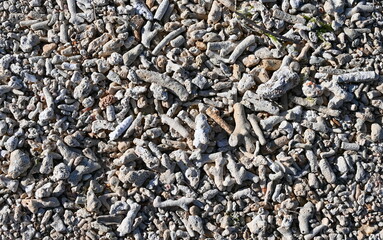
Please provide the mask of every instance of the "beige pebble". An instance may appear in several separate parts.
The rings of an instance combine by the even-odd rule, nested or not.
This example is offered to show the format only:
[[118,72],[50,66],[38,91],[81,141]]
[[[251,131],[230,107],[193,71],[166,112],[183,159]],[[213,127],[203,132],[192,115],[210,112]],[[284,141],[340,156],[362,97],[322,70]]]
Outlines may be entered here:
[[246,57],[243,60],[243,64],[247,67],[253,67],[257,65],[260,61],[261,60],[254,55],[250,55]]
[[263,59],[260,65],[263,68],[268,71],[274,71],[279,69],[282,63],[282,61],[277,59]]
[[49,55],[55,48],[56,50],[57,44],[53,43],[49,43],[51,44],[45,44],[43,47],[43,54]]

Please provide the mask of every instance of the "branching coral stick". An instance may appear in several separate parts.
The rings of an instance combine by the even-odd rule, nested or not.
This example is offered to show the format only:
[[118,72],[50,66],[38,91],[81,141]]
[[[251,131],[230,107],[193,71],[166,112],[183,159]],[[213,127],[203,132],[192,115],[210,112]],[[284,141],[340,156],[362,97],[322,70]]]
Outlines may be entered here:
[[135,119],[128,128],[126,132],[123,137],[123,138],[127,138],[131,136],[134,132],[136,129],[136,128],[141,122],[143,118],[143,116],[141,112],[139,113],[138,114]]
[[366,71],[364,72],[357,72],[347,73],[339,75],[335,75],[331,78],[335,81],[339,83],[343,83],[356,82],[356,83],[365,82],[376,80],[379,78],[379,75],[377,74],[373,71]]
[[134,202],[128,200],[128,202],[130,209],[125,217],[117,229],[117,231],[121,237],[133,231],[133,224],[137,214],[141,207],[140,205]]
[[325,159],[321,159],[323,160],[320,160],[318,165],[322,173],[322,174],[327,182],[330,183],[330,184],[335,182],[336,180],[336,176],[327,160]]
[[169,117],[165,114],[162,114],[161,117],[162,122],[168,125],[173,129],[179,133],[180,133],[182,137],[186,138],[190,135],[189,134],[188,130],[176,121],[173,119]]
[[163,0],[160,4],[154,16],[154,20],[155,19],[160,21],[162,19],[166,12],[169,6],[169,0]]
[[110,140],[112,141],[116,139],[130,126],[133,121],[133,117],[131,116],[129,116],[123,120],[115,129],[115,130],[110,133],[109,136]]
[[76,5],[76,0],[67,0],[68,9],[70,13],[70,18],[69,22],[73,24],[78,24],[84,22],[82,21],[84,20],[77,16]]
[[255,114],[250,114],[248,117],[248,119],[255,133],[258,138],[259,141],[262,146],[266,144],[266,140],[263,134],[263,132],[260,127],[256,118]]
[[196,123],[191,119],[186,111],[182,110],[178,113],[177,117],[179,118],[188,125],[191,129],[195,129],[196,127]]
[[247,48],[253,44],[255,44],[256,39],[254,35],[251,35],[247,37],[239,43],[232,53],[229,58],[229,63],[234,63],[237,59],[246,49]]
[[224,158],[216,158],[215,161],[215,167],[211,167],[210,171],[213,176],[214,174],[214,181],[217,187],[220,191],[223,191],[224,170],[224,166],[226,163],[226,159]]
[[254,183],[258,183],[259,181],[259,177],[252,173],[246,170],[245,167],[240,165],[235,162],[231,154],[227,154],[227,159],[228,161],[227,168],[232,176],[233,176],[237,184],[241,185],[244,181],[249,180],[253,181]]
[[150,21],[149,21],[142,27],[141,34],[142,34],[141,37],[142,41],[141,42],[144,47],[149,48],[150,48],[150,43],[153,38],[157,35],[158,31],[158,29],[154,28],[155,29],[151,30],[152,26],[152,22]]
[[155,83],[161,86],[168,89],[179,97],[181,101],[185,101],[189,98],[189,94],[186,89],[182,84],[175,80],[167,76],[153,71],[143,70],[137,70],[136,73],[138,77],[142,80],[146,82],[153,83]]
[[250,125],[247,121],[245,111],[243,105],[240,103],[236,103],[233,108],[234,108],[234,117],[236,125],[235,129],[231,135],[229,139],[229,145],[233,147],[234,147],[240,144],[244,144],[247,152],[252,153],[253,153],[255,149],[254,140],[250,133],[250,129],[251,129]]
[[196,126],[194,136],[193,144],[195,147],[200,149],[204,151],[207,148],[209,140],[209,135],[211,128],[208,123],[206,115],[202,113],[201,113],[196,116],[195,123]]
[[307,234],[310,232],[309,221],[313,216],[314,211],[314,207],[313,203],[309,202],[308,202],[300,209],[298,217],[299,225],[300,230],[302,234]]
[[156,208],[176,207],[179,207],[185,210],[186,211],[188,211],[188,205],[192,203],[195,200],[192,198],[182,197],[176,200],[168,199],[170,200],[161,201],[161,197],[159,196],[158,196],[154,199],[153,204],[153,206]]
[[157,55],[165,45],[166,45],[173,39],[179,35],[183,32],[187,30],[186,29],[183,25],[183,27],[179,28],[176,30],[170,33],[164,38],[163,39],[155,48],[152,52],[153,55]]
[[220,117],[219,112],[216,108],[212,107],[210,107],[206,110],[206,114],[210,117],[223,129],[229,134],[231,134],[233,131],[233,127],[228,124]]

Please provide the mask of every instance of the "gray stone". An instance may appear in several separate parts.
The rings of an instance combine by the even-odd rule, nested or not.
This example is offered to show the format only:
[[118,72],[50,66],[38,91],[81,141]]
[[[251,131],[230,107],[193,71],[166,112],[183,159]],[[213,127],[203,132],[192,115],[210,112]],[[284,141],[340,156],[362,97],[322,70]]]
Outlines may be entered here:
[[381,126],[377,123],[373,123],[371,126],[371,140],[374,142],[378,142],[378,143],[382,140],[383,136],[383,131]]
[[32,164],[30,158],[27,154],[20,150],[16,150],[12,152],[10,156],[10,162],[8,170],[8,175],[12,178],[16,178],[23,174],[23,173],[27,171],[27,170]]
[[25,52],[30,52],[34,49],[32,48],[37,45],[40,41],[38,36],[34,34],[30,34],[26,36],[22,36],[20,39],[20,48]]
[[54,181],[64,180],[68,178],[70,175],[70,170],[69,166],[68,166],[64,163],[60,163],[54,167],[52,179]]

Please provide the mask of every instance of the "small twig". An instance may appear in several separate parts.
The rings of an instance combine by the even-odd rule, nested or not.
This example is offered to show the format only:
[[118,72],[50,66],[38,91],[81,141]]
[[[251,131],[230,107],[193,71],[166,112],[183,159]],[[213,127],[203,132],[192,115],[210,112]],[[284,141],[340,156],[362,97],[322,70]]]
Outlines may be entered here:
[[240,13],[237,11],[232,11],[246,21],[248,23],[249,23],[256,28],[261,31],[265,34],[269,34],[281,40],[298,44],[300,44],[300,41],[294,40],[290,38],[288,38],[270,31],[258,25],[258,24],[241,13]]

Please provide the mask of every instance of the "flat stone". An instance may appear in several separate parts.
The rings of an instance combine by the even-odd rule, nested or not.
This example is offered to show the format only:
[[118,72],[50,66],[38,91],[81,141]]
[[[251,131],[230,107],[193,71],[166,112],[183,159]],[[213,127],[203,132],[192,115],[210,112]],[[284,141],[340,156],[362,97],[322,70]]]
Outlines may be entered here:
[[263,59],[260,64],[261,67],[268,71],[275,71],[279,69],[282,63],[282,61],[278,59]]

